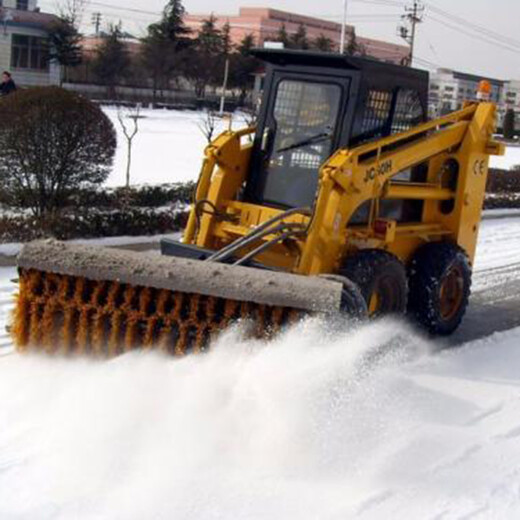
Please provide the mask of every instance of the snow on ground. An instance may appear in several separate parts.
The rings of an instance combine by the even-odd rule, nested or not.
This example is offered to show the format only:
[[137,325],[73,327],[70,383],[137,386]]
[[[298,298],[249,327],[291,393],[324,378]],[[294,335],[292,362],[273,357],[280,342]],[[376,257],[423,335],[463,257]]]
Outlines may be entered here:
[[[157,110],[145,109],[140,112],[143,119],[139,119],[139,131],[133,140],[132,155],[131,184],[156,184],[197,180],[202,162],[204,149],[207,144],[206,138],[199,127],[205,117],[205,113],[201,111]],[[124,186],[126,181],[127,144],[118,117],[118,110],[113,107],[104,107],[103,109],[113,123],[117,131],[118,145],[113,170],[107,182],[107,186]],[[226,129],[230,123],[220,119],[215,135]],[[244,126],[243,119],[239,114],[233,118],[234,125]],[[131,122],[126,122],[132,130]]]
[[520,271],[520,216],[514,217],[483,220],[481,226],[475,260],[473,280],[473,291],[506,282],[511,279],[518,279]]
[[[0,269],[0,519],[228,519],[315,518],[341,520],[348,518],[508,519],[520,517],[520,349],[520,328],[441,353],[398,322],[381,322],[344,334],[329,335],[326,324],[310,320],[268,344],[244,339],[236,329],[223,336],[209,355],[176,360],[149,353],[132,353],[107,362],[57,359],[13,354],[4,328],[12,305],[14,267]],[[134,147],[133,183],[154,183],[196,179],[205,141],[197,126],[201,114],[187,112],[145,111]],[[520,216],[482,222],[474,276],[474,290],[505,282],[520,272]],[[124,184],[124,149],[120,143],[110,185]],[[520,163],[520,148],[508,148],[507,158],[493,158],[492,166],[506,168]],[[114,108],[106,110],[120,132]]]
[[[68,241],[69,242],[75,244],[97,245],[106,247],[115,246],[158,243],[162,238],[169,238],[179,240],[181,235],[179,232],[173,232],[175,233],[137,236],[124,236],[108,237],[84,239],[76,239]],[[14,256],[18,254],[22,247],[22,243],[18,242],[14,242],[10,243],[4,243],[0,244],[0,255],[10,256]]]
[[[205,117],[205,113],[200,111],[160,110],[143,109],[140,114],[144,117],[138,121],[140,129],[133,142],[133,151],[131,181],[134,184],[156,184],[194,180],[198,178],[203,156],[203,151],[207,143],[206,139],[199,127]],[[118,133],[118,144],[113,171],[107,182],[107,186],[121,186],[125,184],[126,161],[126,141],[117,117],[117,109],[113,107],[103,107],[113,123]],[[508,146],[504,157],[491,156],[490,165],[495,168],[509,169],[513,166],[520,165],[520,146]],[[233,127],[245,126],[243,117],[239,114],[233,117]],[[215,136],[221,131],[227,128],[228,121],[220,121]]]
[[[329,325],[311,319],[268,344],[244,339],[238,330],[228,331],[207,355],[177,360],[150,353],[131,353],[110,361],[51,359],[36,355],[20,356],[8,348],[0,348],[0,519],[100,520],[125,519],[308,519],[511,519],[520,517],[520,328],[441,353],[402,324],[385,320],[344,334],[331,333]],[[520,217],[483,221],[475,271],[475,289],[502,281],[520,260]],[[0,330],[4,329],[15,285],[8,281],[15,276],[15,268],[0,268]],[[5,334],[0,334],[0,346],[9,344]]]
[[8,356],[0,360],[0,517],[4,519],[143,519],[255,519],[294,518],[302,519],[471,518],[512,519],[520,515],[520,403],[518,367],[520,363],[520,329],[433,356],[428,346],[398,323],[382,322],[348,334],[330,337],[320,323],[308,322],[267,345],[242,339],[237,332],[228,333],[208,356],[192,356],[180,361],[154,354],[133,353],[108,362],[55,359],[32,356]]

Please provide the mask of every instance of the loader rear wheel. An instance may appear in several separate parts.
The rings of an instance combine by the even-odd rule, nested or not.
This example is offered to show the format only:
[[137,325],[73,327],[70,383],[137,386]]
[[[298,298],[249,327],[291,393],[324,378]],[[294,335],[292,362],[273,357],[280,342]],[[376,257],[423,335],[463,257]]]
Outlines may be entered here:
[[446,242],[429,243],[419,249],[411,262],[409,279],[410,287],[409,314],[415,318],[418,323],[432,335],[448,335],[454,332],[460,324],[467,308],[471,286],[471,269],[467,256],[463,250],[456,245]]
[[405,268],[401,261],[394,255],[382,250],[368,249],[361,251],[347,259],[340,273],[350,279],[359,287],[367,306],[369,317],[377,317],[388,314],[402,314],[406,311],[408,294],[407,277]]

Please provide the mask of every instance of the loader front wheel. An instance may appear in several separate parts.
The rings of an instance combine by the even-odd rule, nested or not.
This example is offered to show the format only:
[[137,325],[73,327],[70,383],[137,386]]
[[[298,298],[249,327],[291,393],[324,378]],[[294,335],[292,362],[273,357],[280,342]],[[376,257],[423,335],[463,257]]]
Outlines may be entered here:
[[459,326],[466,311],[469,299],[471,286],[471,269],[467,256],[463,250],[456,245],[446,242],[429,243],[420,248],[412,260],[410,267],[409,284],[410,284],[409,313],[416,321],[432,335],[448,335],[454,332]]
[[343,287],[342,294],[340,311],[342,315],[345,315],[356,320],[365,320],[368,316],[367,306],[359,288],[355,283],[344,276],[337,274],[325,274],[320,276],[326,279],[341,283]]
[[403,264],[396,256],[383,250],[367,249],[359,252],[346,260],[340,274],[350,279],[359,287],[367,306],[369,317],[375,317],[390,314],[402,314],[406,311],[408,291],[406,270]]

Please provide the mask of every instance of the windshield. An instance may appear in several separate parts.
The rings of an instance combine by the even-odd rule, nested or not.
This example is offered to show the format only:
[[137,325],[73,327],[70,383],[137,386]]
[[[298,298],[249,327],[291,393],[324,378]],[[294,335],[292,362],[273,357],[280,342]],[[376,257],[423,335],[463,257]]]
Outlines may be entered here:
[[264,179],[263,200],[291,207],[302,206],[312,206],[317,188],[319,169],[331,154],[334,134],[341,100],[341,86],[335,83],[323,83],[286,79],[279,82],[272,112],[271,136],[272,144],[269,155],[265,158],[263,175]]

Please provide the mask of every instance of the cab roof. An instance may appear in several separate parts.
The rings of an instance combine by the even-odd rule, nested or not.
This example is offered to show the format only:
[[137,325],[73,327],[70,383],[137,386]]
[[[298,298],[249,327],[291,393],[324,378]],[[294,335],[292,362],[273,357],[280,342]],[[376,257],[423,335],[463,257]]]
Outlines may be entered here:
[[379,72],[392,73],[401,77],[413,78],[428,82],[430,74],[426,71],[380,61],[373,58],[351,56],[333,53],[297,50],[256,48],[252,52],[253,56],[269,64],[277,66],[298,66],[328,68],[345,70],[358,70],[367,73],[377,73]]

